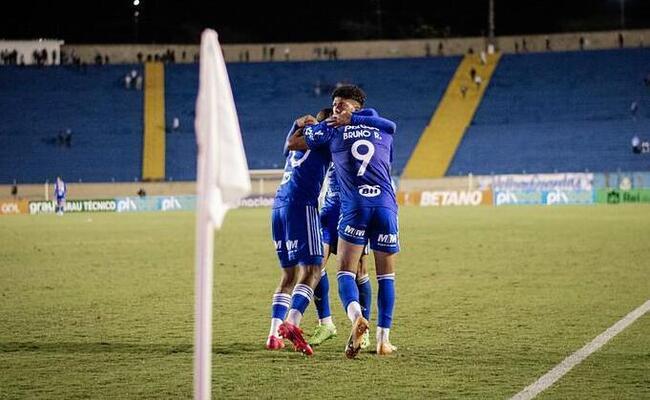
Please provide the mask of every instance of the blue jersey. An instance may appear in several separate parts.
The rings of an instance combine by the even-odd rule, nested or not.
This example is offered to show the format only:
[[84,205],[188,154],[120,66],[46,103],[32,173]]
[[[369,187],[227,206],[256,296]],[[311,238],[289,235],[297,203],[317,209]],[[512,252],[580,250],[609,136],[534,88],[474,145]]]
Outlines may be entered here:
[[65,183],[62,181],[57,181],[55,184],[54,189],[55,195],[57,198],[61,198],[65,197],[67,190]]
[[[295,205],[308,205],[318,207],[318,197],[321,190],[324,177],[331,158],[328,150],[324,148],[316,150],[298,151],[289,151],[285,149],[286,161],[282,180],[277,190],[273,208],[283,207],[290,204]],[[294,123],[294,125],[289,133],[289,136],[295,132],[297,128]]]
[[339,197],[340,188],[337,180],[335,166],[331,162],[326,174],[326,178],[328,185],[324,201],[324,207],[340,207],[340,195]]
[[340,189],[341,208],[343,212],[366,207],[385,207],[397,212],[397,205],[394,191],[391,184],[392,141],[396,126],[393,122],[380,117],[371,109],[365,109],[353,114],[349,125],[336,128],[328,127],[325,121],[305,128],[305,137],[308,147],[313,150],[325,148],[330,151],[335,168]]

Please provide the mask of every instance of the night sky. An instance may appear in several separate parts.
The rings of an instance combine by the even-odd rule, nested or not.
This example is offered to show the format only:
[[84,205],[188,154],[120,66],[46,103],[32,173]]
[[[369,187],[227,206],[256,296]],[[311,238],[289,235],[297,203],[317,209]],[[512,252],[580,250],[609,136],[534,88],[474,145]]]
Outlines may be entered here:
[[[200,33],[205,26],[218,29],[222,43],[271,42],[297,42],[314,41],[474,36],[487,33],[488,0],[429,0],[421,1],[365,0],[341,2],[293,1],[262,1],[260,6],[251,1],[177,1],[141,0],[138,6],[133,5],[134,0],[45,0],[37,1],[23,0],[13,4],[10,11],[6,1],[0,17],[0,38],[11,39],[57,38],[70,43],[198,43]],[[585,30],[615,30],[621,28],[621,0],[495,0],[496,35],[563,32]],[[629,29],[650,28],[650,0],[624,0],[625,12],[625,27]],[[140,12],[137,21],[134,15],[135,11]]]

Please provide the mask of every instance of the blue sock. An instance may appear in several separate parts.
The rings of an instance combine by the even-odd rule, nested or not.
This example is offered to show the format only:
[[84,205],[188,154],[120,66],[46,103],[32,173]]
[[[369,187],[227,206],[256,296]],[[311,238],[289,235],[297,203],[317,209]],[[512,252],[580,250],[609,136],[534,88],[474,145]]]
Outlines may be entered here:
[[377,326],[383,328],[391,328],[395,298],[395,287],[394,283],[395,275],[394,273],[391,274],[379,275],[377,276],[378,282],[378,321]]
[[348,305],[352,302],[359,302],[359,293],[357,285],[355,280],[356,274],[352,272],[346,271],[339,271],[337,274],[339,296],[343,305],[345,312],[347,313]]
[[319,319],[323,319],[331,316],[331,313],[329,301],[329,282],[327,273],[324,269],[321,274],[320,280],[314,291],[314,300],[318,315]]
[[372,300],[372,290],[368,275],[366,274],[357,281],[357,284],[359,292],[359,299],[362,310],[363,317],[370,321],[371,308]]
[[291,305],[291,309],[294,309],[298,311],[302,314],[304,314],[304,312],[308,306],[312,299],[314,294],[313,290],[308,285],[302,284],[297,284],[294,289],[292,297]]
[[283,321],[285,319],[291,303],[291,295],[283,293],[276,293],[273,295],[272,306],[272,318],[276,318]]

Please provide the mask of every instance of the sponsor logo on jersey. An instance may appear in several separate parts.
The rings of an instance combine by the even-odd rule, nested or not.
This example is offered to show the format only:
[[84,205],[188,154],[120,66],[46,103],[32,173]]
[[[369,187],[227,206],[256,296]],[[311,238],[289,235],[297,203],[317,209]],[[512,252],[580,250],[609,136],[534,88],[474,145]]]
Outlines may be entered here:
[[352,227],[348,225],[345,226],[344,232],[352,236],[360,237],[364,237],[365,233],[365,230],[357,229]]
[[396,245],[398,241],[398,235],[396,234],[380,234],[379,233],[377,243],[383,245]]
[[282,245],[282,241],[280,240],[276,240],[278,241],[274,241],[274,244],[276,251],[281,249]]
[[285,243],[287,251],[294,251],[298,249],[298,240],[289,240],[285,242]]
[[375,197],[380,195],[381,194],[381,190],[379,186],[377,185],[373,186],[369,185],[362,185],[358,187],[358,193],[361,195],[365,197]]

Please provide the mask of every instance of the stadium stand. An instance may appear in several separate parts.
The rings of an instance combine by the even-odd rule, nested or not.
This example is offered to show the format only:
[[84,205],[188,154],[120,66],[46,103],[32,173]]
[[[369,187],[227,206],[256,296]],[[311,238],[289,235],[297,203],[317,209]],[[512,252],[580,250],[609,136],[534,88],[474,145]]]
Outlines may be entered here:
[[[105,182],[118,181],[133,181],[141,176],[143,116],[143,95],[141,91],[125,89],[122,77],[132,69],[141,70],[141,66],[120,65],[118,66],[52,67],[48,68],[5,66],[0,69],[0,182],[41,183],[47,180],[52,181],[59,173],[67,182],[85,181]],[[72,135],[69,146],[58,142],[58,135],[69,129]]]
[[650,131],[650,114],[647,109],[632,118],[629,105],[634,101],[643,104],[650,104],[650,91],[643,81],[650,65],[650,49],[623,49],[579,52],[537,53],[503,56],[471,125],[464,137],[446,175],[552,172],[559,171],[639,171],[648,169],[648,158],[636,156],[631,152],[630,139],[636,134],[647,136]]
[[462,138],[467,129],[480,102],[498,62],[500,55],[496,54],[486,57],[485,62],[479,60],[479,56],[468,54],[463,58],[430,122],[426,127],[413,151],[402,176],[404,178],[438,178],[444,176]]
[[[310,113],[314,114],[331,103],[329,93],[337,82],[356,83],[368,93],[368,106],[377,108],[381,114],[396,121],[398,125],[394,156],[394,174],[400,174],[422,131],[428,122],[460,61],[460,56],[442,58],[312,62],[229,64],[228,67],[240,121],[249,167],[253,169],[282,168],[285,162],[281,152],[283,140],[295,117],[301,114]],[[193,132],[194,106],[197,90],[198,67],[194,65],[168,65],[166,71],[166,92],[167,124],[175,116],[179,116],[181,128],[177,134],[168,133],[166,165],[168,179],[179,180],[195,180],[196,148]]]

